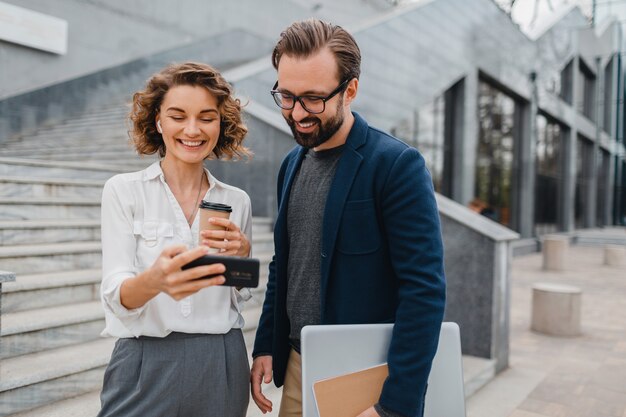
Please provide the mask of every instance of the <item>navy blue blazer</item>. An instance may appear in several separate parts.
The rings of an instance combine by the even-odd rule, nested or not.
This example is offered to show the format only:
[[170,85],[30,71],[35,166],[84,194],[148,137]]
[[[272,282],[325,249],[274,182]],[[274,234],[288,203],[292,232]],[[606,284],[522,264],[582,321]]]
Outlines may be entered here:
[[[420,416],[423,411],[423,401],[432,360],[436,351],[445,302],[445,280],[443,266],[443,249],[438,212],[431,179],[423,158],[416,149],[385,133],[371,127],[354,112],[355,120],[337,167],[328,195],[324,213],[321,246],[321,324],[395,323],[388,357],[389,377],[386,381],[379,402],[383,407],[407,416]],[[290,349],[289,337],[290,325],[286,310],[288,242],[287,233],[287,207],[291,185],[303,159],[306,150],[298,145],[283,161],[278,178],[278,214],[274,231],[275,254],[269,268],[269,278],[264,305],[256,337],[253,356],[270,353],[273,357],[273,376],[275,384],[280,387],[283,383]]]

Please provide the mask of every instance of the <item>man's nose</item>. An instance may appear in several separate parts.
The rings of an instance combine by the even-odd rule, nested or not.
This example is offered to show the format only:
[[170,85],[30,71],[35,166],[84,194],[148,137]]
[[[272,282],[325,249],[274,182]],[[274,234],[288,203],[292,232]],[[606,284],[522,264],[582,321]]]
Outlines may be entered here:
[[307,117],[310,113],[304,108],[299,100],[296,100],[294,107],[292,110],[292,118],[297,121],[300,121]]

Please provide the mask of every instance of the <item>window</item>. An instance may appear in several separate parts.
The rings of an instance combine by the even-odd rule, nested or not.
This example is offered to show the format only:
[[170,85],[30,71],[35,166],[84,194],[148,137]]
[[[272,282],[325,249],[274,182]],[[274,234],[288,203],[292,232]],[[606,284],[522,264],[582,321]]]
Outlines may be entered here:
[[456,95],[448,94],[454,87],[441,95],[437,96],[429,103],[413,111],[412,116],[402,120],[391,128],[391,134],[403,140],[420,151],[425,160],[428,169],[431,174],[435,191],[450,196],[452,176],[451,171],[451,132],[447,131],[450,125],[454,126],[455,112],[449,110],[456,100]]
[[573,82],[573,61],[572,59],[561,72],[560,83],[561,81],[560,92],[560,97],[567,103],[571,105],[573,92],[572,86]]
[[577,88],[578,92],[578,97],[577,110],[590,120],[595,122],[595,104],[596,100],[595,95],[595,90],[596,86],[595,77],[593,73],[582,60],[579,60],[579,75]]
[[481,81],[479,85],[478,110],[479,128],[475,182],[475,198],[472,202],[472,207],[483,214],[504,225],[511,227],[512,214],[511,210],[512,206],[511,201],[514,158],[514,137],[515,103],[513,99],[486,82]]
[[585,227],[585,202],[588,201],[589,193],[588,191],[589,187],[590,172],[593,167],[593,145],[591,141],[579,135],[577,142],[576,165],[575,208],[574,206],[575,218],[575,224],[576,228],[581,228]]
[[611,59],[605,68],[604,73],[604,111],[603,130],[609,134],[611,134],[612,128],[611,124],[613,111],[614,108],[612,99],[613,89],[613,59]]
[[535,235],[541,235],[553,232],[558,230],[560,209],[562,196],[563,175],[562,158],[562,146],[563,130],[560,125],[540,113],[537,120],[536,169],[535,194]]
[[597,168],[597,195],[596,218],[596,226],[605,226],[605,215],[608,186],[607,188],[610,172],[610,165],[611,161],[610,154],[604,150],[598,149]]

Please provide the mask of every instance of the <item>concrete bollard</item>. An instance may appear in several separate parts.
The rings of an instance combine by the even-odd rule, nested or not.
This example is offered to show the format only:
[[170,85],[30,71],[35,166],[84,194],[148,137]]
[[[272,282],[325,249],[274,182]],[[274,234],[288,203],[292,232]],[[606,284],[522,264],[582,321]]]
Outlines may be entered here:
[[604,264],[608,266],[612,266],[621,267],[626,266],[626,246],[616,245],[604,245]]
[[569,237],[560,235],[545,235],[543,239],[542,251],[543,255],[543,269],[551,271],[563,271],[565,267],[569,244]]
[[542,333],[555,336],[576,336],[581,334],[581,315],[582,293],[581,289],[577,287],[567,285],[544,283],[539,283],[532,286],[532,307],[531,330]]

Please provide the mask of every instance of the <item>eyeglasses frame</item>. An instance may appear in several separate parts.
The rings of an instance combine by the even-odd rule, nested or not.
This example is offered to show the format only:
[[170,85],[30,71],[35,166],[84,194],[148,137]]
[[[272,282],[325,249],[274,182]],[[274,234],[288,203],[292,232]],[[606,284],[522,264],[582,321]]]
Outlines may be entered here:
[[[309,95],[298,96],[290,93],[284,93],[277,90],[278,84],[277,80],[270,92],[273,97],[275,102],[281,109],[288,110],[292,110],[295,106],[298,101],[304,110],[311,114],[319,114],[324,112],[326,103],[328,101],[343,90],[350,79],[346,79],[334,90],[328,95],[324,97],[323,96]],[[313,112],[308,109],[303,102],[303,98],[309,98],[318,99],[322,100],[323,105],[323,109],[318,112]],[[293,96],[293,105],[287,108],[282,106],[276,101],[275,94],[280,94]]]

